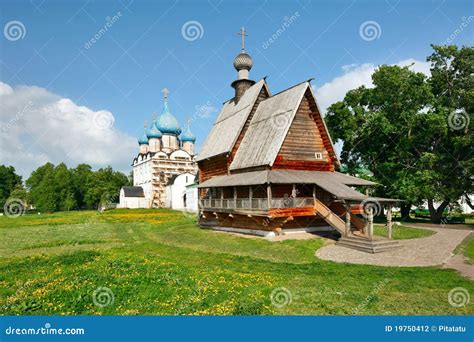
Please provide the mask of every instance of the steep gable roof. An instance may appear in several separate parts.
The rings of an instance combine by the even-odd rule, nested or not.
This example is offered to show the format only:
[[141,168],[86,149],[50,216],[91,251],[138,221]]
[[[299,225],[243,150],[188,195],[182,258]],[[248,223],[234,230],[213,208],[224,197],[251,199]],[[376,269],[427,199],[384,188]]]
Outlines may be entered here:
[[201,150],[196,159],[198,161],[213,157],[214,156],[230,152],[236,141],[263,87],[269,92],[268,88],[264,79],[262,79],[248,89],[243,95],[237,103],[231,100],[225,102],[211,131],[206,140],[202,145]]
[[250,125],[246,133],[231,165],[229,170],[234,170],[262,166],[272,166],[285,139],[303,98],[309,88],[310,100],[314,106],[317,112],[316,114],[318,121],[316,125],[321,134],[327,137],[328,143],[326,147],[330,156],[339,164],[333,144],[325,123],[322,117],[309,81],[305,81],[270,97],[262,101],[259,105],[250,123]]
[[266,165],[272,165],[285,138],[292,121],[305,92],[310,83],[306,81],[266,99],[260,103],[253,117],[249,127],[230,167],[231,170]]

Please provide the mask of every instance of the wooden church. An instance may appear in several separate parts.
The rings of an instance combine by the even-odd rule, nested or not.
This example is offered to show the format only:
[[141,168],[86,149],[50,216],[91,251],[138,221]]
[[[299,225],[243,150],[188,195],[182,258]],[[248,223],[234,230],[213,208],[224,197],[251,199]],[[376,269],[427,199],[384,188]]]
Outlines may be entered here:
[[[398,246],[391,238],[391,206],[396,200],[369,197],[355,188],[372,187],[375,183],[335,171],[340,165],[330,136],[309,81],[302,82],[276,94],[272,94],[265,78],[255,82],[248,77],[253,64],[251,56],[245,51],[243,41],[244,33],[242,29],[242,50],[235,59],[233,64],[238,73],[238,78],[231,84],[235,91],[235,96],[224,104],[197,158],[199,173],[199,225],[206,228],[266,236],[302,231],[335,230],[341,234],[338,244],[374,253]],[[361,204],[369,203],[387,207],[387,238],[373,236],[373,207],[369,206],[365,221],[359,216]]]

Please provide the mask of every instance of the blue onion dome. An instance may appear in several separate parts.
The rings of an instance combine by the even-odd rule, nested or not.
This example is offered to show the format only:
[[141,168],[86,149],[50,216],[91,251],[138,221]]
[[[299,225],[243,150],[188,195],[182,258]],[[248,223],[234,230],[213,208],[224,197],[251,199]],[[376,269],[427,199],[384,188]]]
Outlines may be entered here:
[[138,140],[138,144],[141,145],[149,144],[148,143],[148,138],[146,132],[146,127],[143,134]]
[[193,144],[196,140],[196,136],[190,131],[189,126],[186,131],[181,134],[180,140],[183,142],[193,142]]
[[147,130],[146,134],[148,138],[149,139],[156,138],[160,138],[162,137],[162,133],[158,127],[157,128],[157,124],[156,120],[153,120],[153,122],[149,129]]
[[178,135],[181,133],[181,129],[179,124],[176,118],[170,113],[166,99],[163,107],[162,114],[159,116],[157,124],[158,129],[163,133],[174,134]]

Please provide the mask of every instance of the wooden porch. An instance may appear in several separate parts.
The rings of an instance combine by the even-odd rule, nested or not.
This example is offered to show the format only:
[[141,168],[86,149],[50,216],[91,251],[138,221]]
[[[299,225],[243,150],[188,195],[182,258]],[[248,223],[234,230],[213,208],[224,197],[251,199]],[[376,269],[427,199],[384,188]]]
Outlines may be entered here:
[[[373,211],[367,212],[365,221],[358,216],[361,212],[361,200],[357,201],[340,199],[314,184],[265,184],[267,185],[247,186],[220,187],[201,189],[199,207],[201,217],[212,215],[221,219],[225,218],[228,224],[237,215],[251,217],[260,217],[275,220],[274,230],[281,229],[280,225],[294,220],[299,217],[318,217],[340,233],[342,237],[357,237],[361,238],[374,239],[373,230]],[[391,204],[387,204],[387,238],[392,239]],[[269,229],[266,226],[259,229]]]

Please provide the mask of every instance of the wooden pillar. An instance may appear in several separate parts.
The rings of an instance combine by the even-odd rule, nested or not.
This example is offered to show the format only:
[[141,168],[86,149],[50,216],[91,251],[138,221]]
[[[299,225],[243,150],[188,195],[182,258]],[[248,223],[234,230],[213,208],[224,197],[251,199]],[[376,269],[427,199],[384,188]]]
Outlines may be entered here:
[[252,208],[253,192],[253,188],[251,184],[249,187],[249,208]]
[[291,207],[296,207],[296,196],[297,198],[296,184],[293,184],[292,187],[292,193],[290,198],[291,202]]
[[370,238],[374,237],[373,236],[373,208],[369,207],[368,210],[368,233]]
[[268,211],[271,207],[272,197],[271,185],[269,182],[267,185],[267,201]]
[[392,206],[389,204],[387,207],[387,213],[386,217],[387,227],[387,237],[390,239],[392,239]]
[[234,208],[237,208],[237,189],[235,185],[233,188],[233,190],[234,204]]
[[222,186],[220,189],[221,192],[220,197],[220,208],[223,208],[224,194],[224,189]]
[[213,200],[212,193],[212,189],[214,188],[207,188],[207,190],[209,193],[209,207],[212,207],[212,198]]
[[346,210],[345,217],[345,236],[349,236],[351,228],[351,207],[349,203],[347,203],[344,205]]

